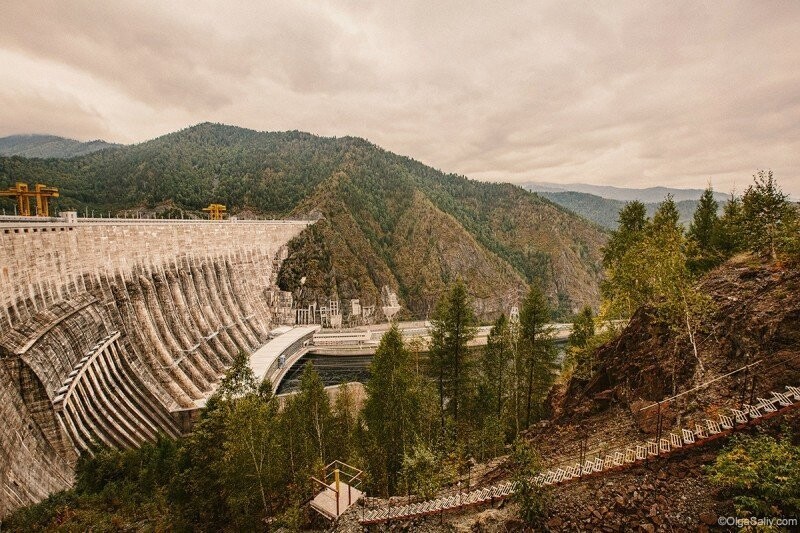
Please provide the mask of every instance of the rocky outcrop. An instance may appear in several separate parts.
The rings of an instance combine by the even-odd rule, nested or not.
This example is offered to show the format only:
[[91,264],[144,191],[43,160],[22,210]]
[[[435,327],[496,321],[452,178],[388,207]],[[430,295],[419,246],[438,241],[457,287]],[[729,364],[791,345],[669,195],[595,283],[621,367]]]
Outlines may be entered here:
[[557,408],[568,419],[607,408],[610,401],[630,406],[637,402],[656,402],[712,381],[747,365],[752,367],[704,386],[689,399],[683,398],[669,408],[676,413],[713,408],[725,398],[737,398],[745,402],[773,390],[783,390],[784,385],[800,381],[800,270],[797,265],[766,262],[745,254],[733,259],[706,275],[700,282],[699,289],[711,298],[712,305],[697,336],[700,366],[687,339],[658,322],[647,308],[640,309],[619,337],[599,349],[596,357],[600,364],[592,380],[572,379]]

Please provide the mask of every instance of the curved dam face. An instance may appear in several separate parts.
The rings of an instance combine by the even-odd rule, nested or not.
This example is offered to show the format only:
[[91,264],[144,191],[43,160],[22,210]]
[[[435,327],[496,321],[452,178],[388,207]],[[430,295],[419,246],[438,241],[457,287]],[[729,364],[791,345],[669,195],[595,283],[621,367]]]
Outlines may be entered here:
[[49,219],[44,223],[31,220],[0,221],[0,460],[0,516],[72,485],[75,460],[95,443],[120,448],[134,447],[161,434],[180,435],[185,413],[194,411],[212,392],[237,351],[251,352],[264,343],[277,314],[290,314],[276,304],[284,301],[274,283],[287,243],[311,222],[302,221],[166,221]]

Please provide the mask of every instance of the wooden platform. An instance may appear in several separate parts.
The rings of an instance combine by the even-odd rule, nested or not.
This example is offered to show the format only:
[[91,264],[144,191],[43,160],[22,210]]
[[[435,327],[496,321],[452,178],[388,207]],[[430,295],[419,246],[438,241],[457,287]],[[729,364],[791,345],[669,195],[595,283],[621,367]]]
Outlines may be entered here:
[[349,486],[347,483],[340,481],[339,504],[338,515],[337,513],[336,496],[334,484],[330,484],[328,489],[323,489],[312,501],[310,506],[328,518],[335,520],[362,497],[363,493],[357,489]]

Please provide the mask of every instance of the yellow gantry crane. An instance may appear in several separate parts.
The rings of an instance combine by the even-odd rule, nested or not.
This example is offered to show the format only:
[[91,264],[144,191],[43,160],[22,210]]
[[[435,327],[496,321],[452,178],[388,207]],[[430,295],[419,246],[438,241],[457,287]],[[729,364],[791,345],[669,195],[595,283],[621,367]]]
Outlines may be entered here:
[[208,212],[210,220],[223,220],[223,217],[226,210],[226,205],[213,203],[206,207],[201,210]]
[[14,186],[4,190],[0,190],[0,197],[12,197],[16,199],[17,205],[17,214],[20,216],[31,216],[30,198],[36,198],[36,216],[45,217],[49,217],[49,199],[59,197],[58,189],[53,187],[49,187],[43,184],[37,183],[32,192],[26,183],[18,182]]

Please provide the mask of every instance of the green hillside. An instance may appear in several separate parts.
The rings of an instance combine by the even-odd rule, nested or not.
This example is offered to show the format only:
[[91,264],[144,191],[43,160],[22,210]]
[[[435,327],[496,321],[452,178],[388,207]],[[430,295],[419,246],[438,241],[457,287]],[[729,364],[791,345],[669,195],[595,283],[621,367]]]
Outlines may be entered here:
[[[486,184],[436,170],[408,158],[395,155],[359,138],[323,138],[300,132],[265,133],[235,127],[205,123],[137,145],[109,149],[71,159],[0,158],[0,187],[15,181],[43,182],[62,189],[56,209],[91,209],[114,213],[133,208],[147,209],[166,203],[193,216],[211,201],[227,204],[231,214],[278,217],[320,215],[324,218],[290,244],[289,256],[280,273],[280,285],[299,294],[299,277],[307,277],[302,299],[361,298],[364,305],[379,304],[380,287],[387,284],[397,291],[412,316],[425,317],[448,282],[462,276],[474,295],[479,313],[487,318],[509,307],[534,279],[543,285],[552,301],[565,313],[585,303],[597,304],[600,250],[607,236],[595,226],[535,194],[509,184]],[[5,201],[2,205],[11,210],[12,203]]]
[[19,156],[29,158],[66,158],[84,155],[108,148],[119,146],[100,140],[85,142],[49,135],[14,135],[0,138],[0,156]]
[[[539,192],[538,194],[567,209],[607,229],[616,229],[618,225],[618,215],[621,208],[625,205],[625,201],[606,198],[587,193],[571,191],[563,192]],[[698,200],[683,200],[675,202],[680,216],[679,222],[688,228],[698,204]],[[647,216],[652,216],[658,208],[659,202],[646,202]]]

